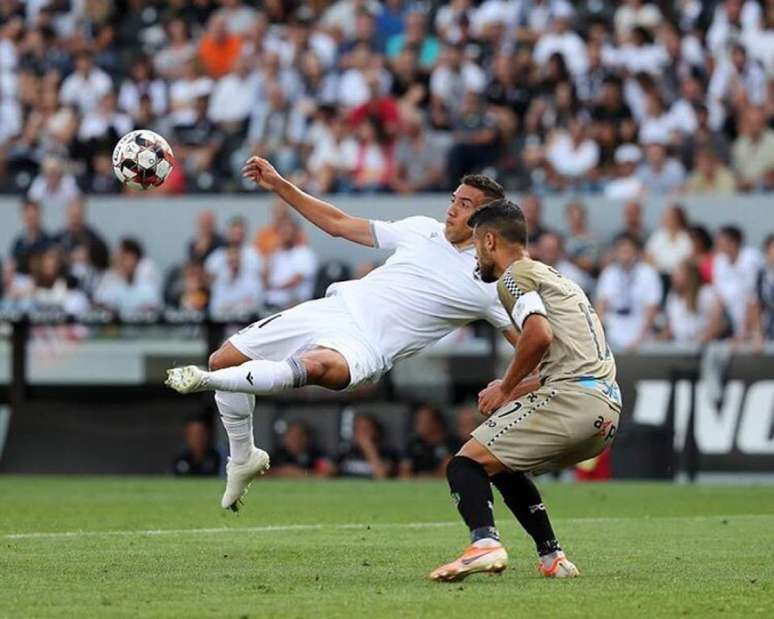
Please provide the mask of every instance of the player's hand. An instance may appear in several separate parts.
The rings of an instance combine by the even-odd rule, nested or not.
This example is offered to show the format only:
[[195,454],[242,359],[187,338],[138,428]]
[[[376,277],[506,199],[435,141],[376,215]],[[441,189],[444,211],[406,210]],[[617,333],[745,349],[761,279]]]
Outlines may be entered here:
[[484,389],[479,393],[478,402],[479,411],[485,416],[490,416],[496,410],[502,406],[507,400],[508,394],[504,393],[501,387],[502,381],[498,379],[492,382]]
[[242,169],[242,175],[246,178],[251,179],[263,188],[274,192],[278,186],[284,179],[271,164],[268,160],[257,156],[252,156],[245,164]]

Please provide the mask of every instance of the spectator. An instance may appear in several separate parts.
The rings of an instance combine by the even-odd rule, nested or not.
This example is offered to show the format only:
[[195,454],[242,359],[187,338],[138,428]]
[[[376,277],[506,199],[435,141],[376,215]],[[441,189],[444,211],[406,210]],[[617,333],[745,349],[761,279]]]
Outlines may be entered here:
[[567,232],[565,244],[568,259],[574,264],[589,275],[595,276],[598,262],[601,256],[601,244],[588,229],[586,209],[581,202],[570,202],[565,210],[567,225]]
[[761,106],[766,103],[766,91],[767,85],[765,71],[757,60],[749,58],[744,45],[737,43],[732,48],[730,58],[719,60],[714,69],[708,89],[709,100],[732,106],[741,96],[752,105]]
[[118,97],[118,106],[124,111],[134,116],[140,111],[140,102],[143,96],[149,97],[153,114],[159,117],[167,112],[167,87],[165,82],[154,75],[152,63],[148,57],[142,56],[129,63],[129,77],[122,82]]
[[225,263],[214,278],[212,285],[212,293],[209,308],[212,315],[245,314],[252,314],[257,312],[262,298],[262,289],[260,281],[254,270],[250,269],[243,261],[243,248],[236,244],[231,244],[227,248],[219,250],[214,256],[220,252],[224,252]]
[[182,288],[179,292],[179,296],[175,300],[175,305],[182,310],[201,312],[206,311],[209,306],[210,300],[210,294],[204,264],[199,260],[195,259],[184,266],[182,276]]
[[296,478],[311,475],[322,477],[329,477],[333,471],[332,463],[321,450],[317,448],[311,439],[309,427],[302,422],[296,421],[288,424],[281,438],[281,446],[271,454],[272,467],[270,472],[274,476]]
[[89,259],[89,263],[99,270],[103,270],[108,267],[109,259],[109,252],[108,245],[100,234],[86,222],[86,212],[84,202],[80,199],[76,199],[67,206],[65,215],[66,219],[65,227],[53,236],[56,242],[64,252],[67,257],[80,246],[86,249]]
[[649,237],[645,248],[647,260],[657,269],[661,276],[666,290],[668,288],[670,275],[676,267],[691,256],[693,248],[689,232],[687,217],[682,206],[673,204],[664,209],[661,224]]
[[483,419],[476,406],[472,404],[467,404],[457,409],[455,417],[457,442],[456,447],[460,447],[469,440],[471,433],[482,423]]
[[217,81],[209,101],[208,118],[218,126],[220,130],[226,133],[243,133],[246,128],[247,121],[256,102],[256,95],[258,91],[258,75],[253,69],[253,60],[243,55],[237,59],[233,70],[222,77]]
[[29,260],[31,255],[41,253],[46,250],[53,240],[42,227],[40,206],[38,202],[27,199],[22,202],[22,220],[23,230],[14,240],[11,246],[10,254],[13,259],[14,267],[17,272],[24,274],[29,273]]
[[662,297],[662,285],[656,271],[641,259],[641,246],[638,238],[625,233],[618,236],[615,242],[615,260],[601,272],[596,293],[597,311],[604,324],[608,341],[613,350],[628,350],[635,349],[650,337]]
[[468,173],[479,171],[486,166],[494,163],[500,154],[501,146],[501,141],[496,118],[486,106],[480,96],[469,91],[465,96],[463,104],[459,111],[459,115],[453,125],[454,131],[454,142],[447,155],[448,182],[456,185],[457,180]]
[[623,219],[623,228],[618,232],[616,236],[623,234],[629,235],[636,239],[641,246],[644,246],[648,233],[645,227],[642,214],[642,207],[640,202],[632,200],[625,204],[622,211]]
[[617,177],[607,182],[604,188],[605,197],[617,200],[635,200],[643,195],[645,191],[645,185],[636,172],[637,168],[642,156],[639,148],[633,144],[625,144],[620,146],[615,150],[614,159]]
[[213,80],[208,77],[201,75],[194,61],[190,60],[182,66],[179,78],[172,82],[170,88],[170,115],[169,119],[173,127],[193,125],[201,115],[197,111],[199,107],[199,98],[210,96],[213,86]]
[[579,117],[575,117],[570,121],[568,131],[557,131],[547,146],[546,156],[550,167],[551,184],[555,189],[584,190],[590,187],[591,175],[599,161],[599,146],[586,132],[585,121]]
[[279,239],[279,247],[267,257],[264,275],[267,304],[278,309],[287,308],[312,298],[318,266],[317,258],[310,248],[298,240],[302,237],[299,224],[289,216],[278,222],[277,231]]
[[714,256],[713,251],[713,242],[712,237],[705,227],[700,225],[695,225],[690,227],[689,231],[692,243],[692,251],[691,260],[698,268],[702,279],[702,283],[712,283],[713,263]]
[[[299,127],[295,125],[291,116],[291,110],[281,86],[274,81],[266,85],[267,100],[254,107],[250,120],[247,137],[249,150],[251,154],[271,159],[280,173],[286,175],[294,171],[298,164],[298,145],[301,139]],[[240,156],[236,166],[240,168],[246,157]]]
[[766,262],[764,267],[759,274],[756,288],[757,292],[759,311],[761,315],[761,329],[764,337],[768,340],[774,340],[774,235],[769,234],[764,242],[765,258]]
[[711,286],[702,282],[698,267],[692,261],[683,261],[672,271],[670,290],[666,300],[667,338],[683,344],[692,343],[706,343],[719,337],[723,330],[723,319],[722,306],[719,299]]
[[209,209],[205,209],[198,214],[197,221],[197,229],[195,237],[188,242],[188,256],[190,260],[195,260],[204,261],[215,251],[224,245],[224,238],[217,232],[216,217],[213,211]]
[[466,92],[479,93],[484,90],[486,83],[486,76],[480,67],[472,62],[464,59],[462,51],[453,46],[447,45],[442,50],[438,63],[432,72],[430,80],[431,112],[435,118],[434,123],[438,125],[441,117],[445,117],[458,111],[465,98]]
[[375,122],[369,118],[364,118],[356,128],[354,136],[345,140],[341,147],[341,157],[340,168],[345,177],[347,186],[354,192],[377,192],[386,191],[394,174],[394,149],[392,144],[381,141]]
[[239,36],[243,36],[251,30],[259,20],[259,13],[252,7],[247,5],[240,0],[220,0],[221,8],[216,11],[216,14],[223,17],[228,32]]
[[554,232],[546,232],[540,236],[537,242],[534,253],[534,257],[542,262],[555,269],[563,276],[578,284],[587,294],[591,294],[593,287],[593,280],[589,275],[566,258],[563,239],[560,235]]
[[191,40],[189,27],[185,20],[179,17],[175,17],[168,22],[165,29],[166,33],[167,45],[153,56],[154,67],[161,77],[167,80],[174,80],[183,76],[183,68],[196,58],[196,47]]
[[130,116],[118,110],[116,96],[111,91],[102,97],[95,108],[85,114],[81,122],[78,134],[78,140],[89,155],[93,155],[95,151],[113,146],[119,139],[133,129],[133,122]]
[[400,464],[400,477],[444,477],[447,465],[453,454],[457,451],[455,442],[449,435],[446,428],[446,423],[442,414],[439,410],[430,404],[424,403],[416,407],[413,417],[413,433],[409,439],[405,455]]
[[385,445],[383,428],[376,418],[369,415],[358,415],[354,421],[352,440],[345,445],[336,460],[338,475],[345,477],[359,477],[375,479],[384,479],[390,477],[394,477],[397,473],[399,459],[397,453]]
[[34,289],[32,293],[30,309],[62,311],[69,315],[77,317],[89,310],[89,301],[85,294],[76,287],[76,282],[67,276],[61,249],[55,245],[51,245],[41,253],[31,256],[31,271]]
[[95,108],[100,100],[114,88],[110,76],[99,68],[95,67],[92,55],[87,52],[80,52],[74,59],[75,70],[61,83],[60,98],[62,104],[75,106],[82,115]]
[[543,234],[550,231],[542,225],[542,203],[539,197],[533,194],[529,194],[522,199],[521,206],[527,226],[527,237],[529,246],[535,245]]
[[190,419],[186,422],[184,430],[185,448],[172,465],[175,476],[217,476],[221,471],[222,458],[220,454],[214,447],[212,441],[212,423],[210,415]]
[[637,176],[648,192],[665,194],[674,192],[681,187],[685,179],[685,171],[681,163],[675,159],[668,156],[666,146],[660,143],[649,143],[645,149],[645,162],[640,165],[637,171]]
[[229,32],[225,15],[216,13],[209,18],[206,30],[200,41],[198,49],[198,56],[206,74],[213,78],[220,78],[232,70],[239,57],[242,46],[242,41],[239,35]]
[[774,188],[774,130],[766,127],[766,116],[762,107],[750,106],[743,113],[740,120],[741,134],[734,142],[732,148],[732,158],[734,170],[737,176],[739,189],[743,191],[754,191],[769,190]]
[[425,14],[418,10],[413,10],[405,16],[405,31],[394,35],[387,41],[386,50],[387,58],[393,58],[399,55],[404,49],[409,48],[417,50],[419,65],[425,69],[430,69],[436,64],[440,51],[440,46],[437,38],[429,34],[427,30],[427,20]]
[[538,66],[545,66],[549,59],[555,54],[560,54],[571,73],[576,76],[580,76],[587,70],[588,62],[585,43],[579,35],[570,29],[570,25],[574,12],[571,5],[567,2],[555,2],[552,12],[553,21],[551,30],[542,34],[539,38],[533,52],[534,59]]
[[724,165],[716,153],[709,149],[701,149],[695,155],[695,171],[690,174],[685,186],[685,190],[690,193],[732,194],[735,190],[736,183],[732,171]]
[[401,193],[414,193],[420,191],[436,191],[441,188],[443,172],[443,162],[446,156],[446,149],[439,138],[425,129],[419,114],[413,113],[404,117],[402,134],[396,146],[395,159],[395,175],[391,182],[392,188]]
[[48,157],[43,160],[41,173],[35,179],[31,185],[28,194],[29,199],[39,204],[44,204],[52,210],[63,209],[71,202],[79,198],[80,191],[73,175],[66,172],[63,161],[55,157]]
[[208,101],[207,96],[201,96],[194,101],[194,116],[177,124],[174,131],[176,157],[182,164],[187,174],[200,189],[210,189],[216,181],[212,173],[216,167],[216,158],[224,143],[225,137],[212,120],[207,117]]
[[744,246],[744,235],[738,227],[730,225],[720,228],[716,236],[716,253],[713,264],[713,284],[726,312],[730,319],[734,339],[741,341],[752,339],[757,327],[752,323],[754,315],[756,296],[756,283],[764,261],[756,248]]
[[157,310],[161,303],[160,289],[149,259],[144,257],[143,246],[134,238],[123,238],[113,258],[112,268],[105,274],[95,290],[94,299],[97,304],[123,315],[130,315],[140,312]]

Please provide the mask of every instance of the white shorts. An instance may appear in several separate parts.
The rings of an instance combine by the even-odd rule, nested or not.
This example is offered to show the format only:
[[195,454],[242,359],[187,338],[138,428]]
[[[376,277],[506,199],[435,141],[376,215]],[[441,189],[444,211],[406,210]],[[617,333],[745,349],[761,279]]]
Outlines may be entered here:
[[349,367],[350,381],[349,390],[366,383],[376,382],[389,368],[389,364],[368,339],[340,298],[332,296],[306,302],[258,321],[240,330],[227,340],[240,352],[251,359],[284,360],[299,352],[319,347],[328,348],[339,352],[345,359]]

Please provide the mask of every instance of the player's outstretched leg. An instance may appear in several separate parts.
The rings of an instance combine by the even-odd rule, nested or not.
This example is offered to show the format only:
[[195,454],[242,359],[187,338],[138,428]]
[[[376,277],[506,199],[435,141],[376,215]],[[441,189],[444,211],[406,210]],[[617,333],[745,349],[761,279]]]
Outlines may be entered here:
[[473,573],[482,572],[493,572],[498,573],[504,570],[507,564],[507,552],[500,542],[498,533],[494,523],[492,491],[487,471],[481,463],[464,455],[458,454],[451,459],[447,467],[447,477],[452,496],[456,503],[461,516],[470,530],[471,543],[459,558],[434,570],[428,577],[436,581],[453,581],[460,580]]
[[491,477],[491,481],[499,490],[506,504],[522,526],[534,540],[539,558],[538,569],[543,576],[560,578],[575,577],[579,575],[577,568],[565,556],[557,540],[552,528],[545,505],[535,484],[525,473],[505,470]]

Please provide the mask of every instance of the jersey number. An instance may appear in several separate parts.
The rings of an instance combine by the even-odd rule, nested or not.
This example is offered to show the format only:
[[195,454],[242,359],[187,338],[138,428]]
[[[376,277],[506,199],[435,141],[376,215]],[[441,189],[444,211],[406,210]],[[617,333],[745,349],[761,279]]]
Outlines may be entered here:
[[598,361],[604,361],[607,351],[602,351],[602,344],[604,341],[604,334],[599,320],[594,309],[586,303],[578,303],[579,308],[584,315],[586,322]]

